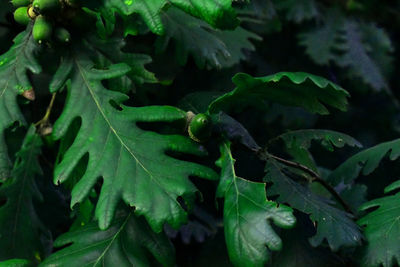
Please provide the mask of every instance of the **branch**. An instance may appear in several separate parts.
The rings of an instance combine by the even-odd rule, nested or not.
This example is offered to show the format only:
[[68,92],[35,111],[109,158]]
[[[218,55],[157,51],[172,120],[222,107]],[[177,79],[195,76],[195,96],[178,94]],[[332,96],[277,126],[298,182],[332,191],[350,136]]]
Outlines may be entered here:
[[303,171],[311,176],[313,181],[320,183],[324,188],[328,190],[341,205],[344,209],[347,212],[351,214],[355,217],[356,217],[351,208],[337,192],[332,186],[323,179],[316,172],[304,165],[275,156],[264,151],[260,152],[259,151],[259,156],[263,156],[260,158],[264,160],[271,158],[287,166],[295,168]]

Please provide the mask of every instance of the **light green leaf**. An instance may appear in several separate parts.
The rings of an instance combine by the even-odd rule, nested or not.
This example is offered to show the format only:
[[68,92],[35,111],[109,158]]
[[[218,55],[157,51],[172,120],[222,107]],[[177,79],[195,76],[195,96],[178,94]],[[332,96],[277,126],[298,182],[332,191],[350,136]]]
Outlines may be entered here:
[[5,200],[4,204],[0,206],[0,260],[4,260],[12,258],[23,258],[36,261],[39,260],[43,253],[43,249],[40,237],[45,231],[38,217],[33,204],[33,200],[42,200],[42,195],[38,189],[35,180],[35,176],[41,176],[42,172],[38,161],[38,157],[41,152],[42,141],[40,136],[35,133],[35,127],[31,126],[27,134],[21,149],[17,154],[17,158],[11,173],[11,177],[4,183],[0,185],[0,199]]
[[29,267],[36,266],[33,263],[28,260],[22,259],[9,259],[11,260],[1,261],[0,263],[0,267]]
[[[377,208],[361,218],[358,222],[360,226],[365,226],[365,235],[367,242],[366,246],[363,249],[363,256],[361,262],[362,266],[381,266],[388,267],[398,265],[400,264],[400,192],[370,201],[361,206],[360,210],[368,211],[371,208]],[[400,181],[398,181],[385,188],[385,193],[387,194],[399,189],[400,187]]]
[[111,223],[117,204],[122,200],[127,204],[136,208],[135,213],[145,216],[154,230],[160,232],[165,222],[176,228],[187,220],[187,214],[178,201],[178,196],[182,198],[190,208],[197,190],[187,177],[195,176],[211,179],[217,179],[215,172],[204,166],[187,161],[179,160],[167,155],[169,151],[201,156],[207,154],[204,148],[186,137],[179,135],[164,135],[138,128],[137,122],[186,122],[186,112],[170,106],[156,106],[134,107],[120,106],[128,97],[120,92],[107,90],[102,84],[103,80],[119,77],[129,72],[130,68],[124,64],[112,65],[106,70],[93,69],[93,62],[80,52],[79,57],[74,56],[74,64],[73,71],[70,75],[71,84],[68,90],[67,102],[63,112],[55,124],[53,133],[56,138],[60,138],[67,133],[68,128],[75,119],[80,118],[81,125],[75,140],[55,169],[55,182],[60,183],[70,178],[75,167],[84,156],[88,154],[88,162],[86,170],[83,176],[74,187],[72,191],[71,207],[84,200],[100,178],[103,182],[95,213],[101,229],[106,229]]
[[263,107],[266,101],[270,101],[289,106],[293,106],[302,107],[311,112],[322,114],[329,114],[327,105],[337,108],[343,111],[346,109],[348,93],[341,87],[321,77],[301,72],[281,72],[276,74],[264,77],[255,78],[245,73],[238,73],[232,78],[237,87],[231,92],[225,94],[218,98],[210,104],[208,111],[211,113],[216,113],[229,110],[233,108],[237,109],[241,109],[247,106]]
[[276,202],[266,200],[265,184],[252,182],[236,176],[234,166],[235,161],[232,156],[229,143],[222,143],[220,149],[221,153],[221,157],[218,162],[221,167],[221,179],[218,188],[217,197],[224,197],[224,227],[226,243],[229,255],[231,260],[235,266],[263,266],[268,261],[270,254],[268,250],[276,251],[282,249],[282,243],[280,238],[275,232],[270,224],[272,222],[282,228],[290,228],[294,226],[296,221],[291,209],[284,205],[277,206]]
[[129,266],[150,266],[151,262],[147,256],[148,252],[164,266],[174,266],[175,260],[175,252],[173,247],[169,240],[163,233],[155,234],[145,222],[131,213],[128,214],[124,213],[118,215],[110,226],[110,228],[105,231],[100,230],[95,222],[89,224],[72,231],[66,233],[59,237],[54,243],[55,247],[65,247],[54,253],[43,262],[40,266],[110,266],[116,266],[120,267]]
[[214,27],[230,29],[234,29],[238,25],[238,21],[236,18],[236,13],[232,6],[232,0],[169,0],[171,1],[163,0],[105,0],[105,6],[108,8],[112,8],[124,15],[129,15],[136,13],[140,15],[148,26],[152,32],[160,35],[164,34],[164,25],[163,25],[160,13],[162,12],[163,8],[171,4],[194,16],[199,18],[205,21]]
[[15,122],[25,123],[25,120],[17,103],[17,95],[24,93],[24,92],[32,89],[31,83],[28,77],[28,71],[35,73],[41,72],[41,67],[34,57],[37,49],[37,46],[31,35],[31,27],[28,27],[25,31],[19,34],[14,40],[14,45],[4,54],[0,56],[0,181],[8,177],[10,173],[11,163],[7,153],[7,149],[4,138],[4,130]]
[[388,155],[390,160],[396,160],[400,155],[400,138],[392,141],[379,144],[373,147],[364,150],[356,154],[348,159],[333,171],[330,175],[328,179],[331,182],[336,185],[340,183],[349,184],[358,177],[361,172],[364,176],[370,174],[377,168],[379,164],[386,155]]
[[277,201],[281,203],[287,203],[292,207],[305,213],[310,215],[311,220],[316,223],[317,233],[309,239],[312,246],[318,246],[326,239],[331,249],[335,251],[342,247],[348,247],[361,245],[362,235],[359,228],[356,223],[352,220],[351,215],[332,206],[329,200],[314,194],[306,187],[296,182],[288,176],[284,166],[272,159],[268,159],[265,170],[267,174],[264,178],[266,182],[273,183],[267,190],[268,195],[275,196],[279,196]]

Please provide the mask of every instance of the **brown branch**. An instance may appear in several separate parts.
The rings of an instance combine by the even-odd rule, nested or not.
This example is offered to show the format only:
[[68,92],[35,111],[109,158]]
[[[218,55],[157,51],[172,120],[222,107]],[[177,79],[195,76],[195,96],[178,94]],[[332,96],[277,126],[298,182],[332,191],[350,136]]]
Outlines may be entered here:
[[339,202],[346,212],[350,213],[351,214],[355,217],[356,217],[351,208],[339,194],[332,186],[323,179],[316,172],[304,165],[275,156],[264,151],[258,154],[260,155],[264,155],[262,159],[266,159],[271,158],[287,166],[295,168],[300,170],[308,174],[312,177],[312,181],[314,181],[320,183],[325,189],[329,191],[331,195],[333,195],[335,199]]

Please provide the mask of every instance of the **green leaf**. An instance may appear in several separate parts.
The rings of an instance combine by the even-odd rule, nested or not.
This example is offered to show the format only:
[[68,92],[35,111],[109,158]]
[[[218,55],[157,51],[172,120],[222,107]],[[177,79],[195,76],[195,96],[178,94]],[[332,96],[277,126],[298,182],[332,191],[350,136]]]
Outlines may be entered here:
[[322,65],[328,65],[331,61],[335,63],[346,70],[346,76],[350,79],[354,79],[355,76],[361,79],[368,85],[377,90],[388,89],[387,79],[393,68],[393,58],[392,53],[394,49],[390,39],[388,35],[385,31],[374,24],[357,21],[350,19],[346,19],[339,9],[332,8],[327,11],[322,23],[308,31],[299,34],[300,44],[306,47],[306,53],[312,58],[315,63]]
[[108,8],[113,8],[124,15],[130,15],[134,13],[138,13],[141,16],[152,32],[160,35],[164,34],[164,26],[162,22],[161,15],[163,8],[171,4],[183,10],[183,11],[201,19],[205,21],[214,27],[226,29],[234,29],[239,23],[236,17],[236,13],[232,6],[232,0],[193,0],[189,1],[185,0],[169,0],[171,1],[163,0],[105,0],[105,6]]
[[191,1],[183,0],[169,0],[175,6],[190,14],[203,20],[215,28],[228,29],[233,29],[237,27],[239,23],[238,19],[236,17],[236,11],[232,6],[233,0],[189,0]]
[[363,147],[360,143],[352,137],[348,135],[338,132],[329,130],[311,129],[304,130],[291,131],[283,134],[273,139],[282,139],[288,148],[301,148],[307,150],[311,147],[311,141],[315,140],[320,142],[323,147],[329,151],[333,151],[335,147],[341,148],[347,145],[353,147]]
[[221,112],[217,114],[213,114],[211,116],[216,133],[217,132],[222,136],[227,139],[233,141],[239,142],[248,148],[255,152],[261,149],[261,148],[256,142],[251,135],[243,125],[239,122],[225,113]]
[[41,67],[34,57],[37,49],[37,46],[31,35],[31,27],[28,27],[25,31],[19,34],[14,40],[14,45],[4,54],[0,56],[0,180],[7,178],[11,167],[11,163],[7,153],[7,149],[4,138],[4,133],[5,129],[17,121],[21,123],[25,123],[25,120],[17,103],[17,95],[22,94],[26,91],[31,90],[32,86],[28,76],[28,71],[35,73],[35,74],[41,72]]
[[373,147],[364,150],[356,154],[348,159],[333,171],[328,178],[329,181],[336,185],[341,183],[348,184],[352,183],[352,181],[358,177],[361,172],[364,175],[369,175],[377,168],[379,164],[386,155],[388,155],[390,160],[396,160],[400,155],[400,138],[395,140],[379,144]]
[[341,12],[337,9],[333,9],[326,13],[322,24],[298,35],[299,43],[306,48],[306,54],[311,57],[314,62],[320,65],[329,65],[330,62],[336,59],[337,56],[334,52],[338,38],[340,38],[344,23],[344,18]]
[[[113,85],[118,85],[126,83],[132,87],[146,83],[156,83],[157,80],[154,74],[145,69],[144,65],[152,62],[151,57],[143,54],[129,53],[122,51],[126,44],[123,38],[118,37],[112,38],[107,38],[106,40],[100,39],[94,36],[89,36],[86,40],[96,53],[98,58],[96,63],[103,68],[113,64],[124,63],[128,65],[131,70],[124,76],[115,78],[108,84]],[[126,89],[121,92],[127,93]],[[123,80],[129,80],[129,84],[125,81]],[[116,87],[115,90],[122,90]],[[122,88],[130,88],[125,86]]]
[[29,260],[21,259],[9,259],[11,260],[1,261],[0,263],[0,267],[27,267],[36,266],[33,264]]
[[31,126],[27,134],[21,149],[17,154],[17,158],[9,179],[0,186],[0,198],[6,202],[0,206],[0,260],[4,260],[12,258],[23,258],[38,261],[43,253],[43,248],[40,239],[41,234],[45,231],[38,217],[33,204],[34,200],[42,200],[42,195],[38,189],[34,177],[43,175],[38,160],[38,156],[41,152],[42,141],[40,136],[35,133],[35,127]]
[[196,114],[197,113],[205,113],[207,110],[210,103],[217,98],[223,94],[223,92],[213,91],[196,91],[198,92],[191,93],[182,98],[179,102],[178,107],[182,109],[187,111],[191,111]]
[[285,167],[273,159],[268,159],[265,170],[267,174],[264,178],[266,182],[274,183],[267,190],[268,195],[275,196],[279,196],[277,200],[281,203],[288,203],[291,207],[310,215],[311,220],[316,223],[317,231],[315,235],[309,239],[312,246],[318,246],[326,239],[331,249],[335,251],[342,247],[348,247],[361,245],[362,235],[359,228],[352,219],[351,215],[332,206],[329,200],[314,194],[306,187],[296,182],[288,176]]
[[165,0],[104,0],[104,4],[106,8],[111,9],[116,9],[120,13],[124,15],[130,15],[136,13],[140,15],[143,19],[151,31],[155,33],[160,35],[164,33],[164,27],[161,20],[160,13],[163,8],[169,3]]
[[166,154],[168,151],[200,156],[207,154],[204,147],[200,146],[186,137],[179,135],[164,135],[138,128],[137,122],[186,122],[186,112],[170,106],[156,106],[134,107],[120,106],[128,97],[120,92],[108,90],[102,85],[102,81],[124,75],[131,70],[124,64],[112,65],[106,70],[93,69],[93,62],[80,51],[78,57],[74,55],[74,66],[70,76],[71,84],[68,90],[67,102],[63,112],[55,124],[53,133],[56,138],[60,138],[67,133],[68,128],[75,119],[80,118],[81,126],[73,143],[55,169],[55,182],[60,183],[70,178],[76,166],[84,156],[88,154],[88,163],[84,175],[74,187],[71,194],[71,207],[84,200],[100,178],[103,182],[95,213],[101,229],[106,229],[111,223],[115,209],[119,201],[123,200],[128,205],[136,207],[135,213],[145,216],[154,230],[160,232],[165,222],[176,228],[187,220],[187,214],[177,200],[181,196],[189,207],[194,199],[197,188],[189,181],[188,176],[196,176],[211,179],[217,179],[215,172],[204,166],[187,161],[176,159]]
[[286,18],[288,21],[292,21],[296,23],[300,23],[304,21],[312,19],[318,16],[319,14],[316,4],[315,0],[277,0],[275,5],[277,10],[284,10],[286,14]]
[[289,106],[293,106],[302,107],[311,112],[322,114],[330,114],[325,105],[331,106],[343,111],[346,109],[348,93],[339,86],[321,77],[301,72],[289,73],[291,72],[281,72],[276,74],[264,77],[256,78],[244,73],[237,74],[232,78],[237,87],[232,92],[224,94],[211,103],[208,110],[211,113],[217,113],[220,111],[226,111],[235,108],[235,110],[243,108],[248,105],[261,107],[265,105],[264,101],[270,101]]
[[224,227],[226,243],[228,249],[229,257],[235,266],[263,266],[269,258],[270,253],[267,249],[274,251],[280,250],[282,246],[281,240],[271,226],[271,222],[282,228],[290,228],[294,226],[296,221],[291,209],[283,204],[278,206],[275,202],[266,200],[265,184],[252,182],[236,176],[234,166],[235,161],[232,156],[229,143],[222,143],[220,149],[221,153],[221,157],[218,162],[221,168],[221,179],[218,187],[217,196],[224,198]]
[[204,22],[191,16],[176,8],[172,8],[162,14],[163,22],[165,26],[165,35],[158,37],[156,44],[156,49],[158,53],[164,52],[172,39],[175,43],[175,53],[177,60],[181,65],[185,65],[189,55],[193,56],[196,63],[199,68],[225,68],[230,67],[238,63],[242,60],[246,59],[243,49],[253,51],[255,48],[249,39],[261,40],[260,37],[240,27],[232,31],[227,31],[215,30]]
[[39,266],[139,266],[152,266],[150,260],[147,256],[149,251],[163,266],[174,266],[175,260],[175,252],[172,245],[166,236],[162,233],[158,234],[154,233],[144,220],[137,218],[132,213],[126,214],[127,213],[118,215],[110,226],[110,228],[105,231],[100,230],[95,222],[88,224],[77,229],[66,233],[59,237],[54,243],[55,247],[65,247],[54,253]]
[[[371,208],[376,208],[363,217],[358,222],[360,226],[365,226],[365,230],[364,230],[367,243],[363,250],[363,256],[361,260],[362,266],[381,266],[388,267],[398,265],[400,264],[400,248],[399,244],[400,230],[400,206],[399,202],[400,198],[400,192],[370,201],[361,206],[360,210],[366,211]],[[387,194],[399,189],[400,187],[400,181],[398,181],[385,188],[385,193]]]
[[[312,226],[310,221],[303,215],[298,217],[298,221],[296,228],[285,231],[281,234],[283,242],[283,247],[281,251],[273,255],[271,262],[268,266],[277,267],[336,267],[345,265],[344,261],[338,256],[326,248],[320,247],[314,248],[308,243],[308,238],[312,233]],[[306,220],[307,224],[304,224]]]
[[[361,25],[354,21],[346,21],[344,26],[345,32],[344,39],[346,40],[344,44],[338,46],[338,49],[343,52],[342,57],[336,57],[336,62],[339,66],[351,68],[348,74],[349,79],[356,76],[362,79],[367,84],[377,90],[383,89],[388,87],[387,82],[382,69],[372,56],[375,52],[374,48],[380,48],[384,47],[386,48],[378,53],[381,54],[386,54],[392,52],[393,49],[389,41],[389,46],[385,45],[390,39],[386,36],[380,40],[376,38],[372,39],[371,45],[363,40],[365,40],[362,24]],[[383,31],[375,26],[374,31],[381,31],[378,33],[382,37]],[[376,45],[375,42],[381,42],[385,43],[382,45]],[[369,30],[368,33],[371,34],[371,25],[367,26]]]

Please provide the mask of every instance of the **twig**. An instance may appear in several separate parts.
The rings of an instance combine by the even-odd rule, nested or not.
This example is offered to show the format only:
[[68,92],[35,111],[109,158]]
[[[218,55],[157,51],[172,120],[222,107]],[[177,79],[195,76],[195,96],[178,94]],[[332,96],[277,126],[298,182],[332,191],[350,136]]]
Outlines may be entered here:
[[53,106],[55,101],[56,95],[56,93],[53,93],[49,105],[46,110],[46,112],[43,118],[35,124],[35,125],[43,135],[47,135],[47,134],[51,133],[51,125],[49,121],[49,120]]
[[323,187],[329,191],[341,205],[345,210],[347,212],[351,214],[355,217],[356,217],[351,208],[337,192],[332,186],[323,179],[318,174],[308,167],[298,163],[281,158],[263,151],[263,152],[259,153],[259,155],[263,155],[263,159],[267,158],[271,158],[287,166],[295,168],[303,171],[311,176],[313,181],[320,183]]

